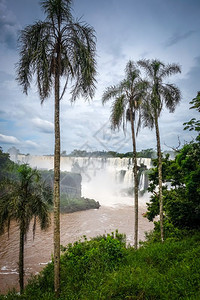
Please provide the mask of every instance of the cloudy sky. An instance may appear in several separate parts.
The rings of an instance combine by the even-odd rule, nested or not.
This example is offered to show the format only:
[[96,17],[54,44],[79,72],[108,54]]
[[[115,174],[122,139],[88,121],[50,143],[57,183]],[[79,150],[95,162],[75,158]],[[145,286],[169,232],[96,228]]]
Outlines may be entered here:
[[[73,8],[75,17],[80,17],[95,28],[97,39],[97,61],[98,72],[95,97],[89,104],[80,98],[73,106],[69,101],[69,96],[66,92],[61,104],[61,150],[70,153],[73,149],[100,150],[110,150],[122,152],[131,151],[130,127],[127,127],[127,133],[125,137],[122,132],[112,133],[109,126],[110,103],[102,106],[101,101],[102,93],[106,87],[117,83],[124,78],[124,69],[128,60],[148,59],[157,58],[166,63],[179,63],[182,68],[182,73],[173,77],[168,80],[178,85],[182,94],[182,101],[173,114],[164,110],[160,119],[160,126],[162,149],[165,150],[178,146],[178,136],[183,143],[193,138],[192,134],[183,130],[183,122],[187,121],[196,116],[195,111],[189,109],[189,103],[196,95],[200,87],[200,0],[74,0]],[[45,20],[39,4],[39,0],[0,0],[0,132],[0,145],[4,151],[15,145],[22,153],[39,154],[52,154],[54,150],[53,100],[50,96],[41,107],[34,81],[28,96],[23,94],[21,88],[15,80],[15,65],[19,58],[17,48],[17,38],[20,30],[38,20]],[[138,150],[156,147],[155,132],[143,128],[138,135],[137,144]]]

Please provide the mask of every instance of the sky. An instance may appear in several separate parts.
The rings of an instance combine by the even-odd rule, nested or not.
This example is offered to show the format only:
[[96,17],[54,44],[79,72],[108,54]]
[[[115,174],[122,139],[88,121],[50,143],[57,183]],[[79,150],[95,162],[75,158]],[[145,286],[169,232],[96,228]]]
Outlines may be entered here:
[[[134,61],[141,59],[158,59],[165,63],[177,63],[181,65],[181,73],[165,80],[177,85],[181,89],[182,98],[180,103],[173,114],[164,109],[159,120],[162,150],[168,150],[179,145],[179,139],[182,145],[196,137],[191,132],[183,131],[183,123],[198,115],[195,111],[189,109],[189,103],[197,94],[200,89],[200,0],[74,0],[72,8],[74,17],[86,22],[95,29],[97,40],[97,75],[96,92],[94,98],[89,102],[82,98],[77,99],[76,103],[71,104],[68,90],[61,101],[61,150],[68,154],[75,149],[91,151],[108,151],[127,152],[132,151],[132,145],[129,125],[127,125],[127,132],[125,136],[123,131],[111,132],[109,118],[112,101],[103,106],[101,101],[104,90],[109,86],[119,83],[124,77],[124,70],[127,63],[130,59]],[[5,152],[14,145],[21,153],[37,155],[54,154],[54,100],[52,95],[41,105],[34,80],[28,95],[23,94],[22,89],[16,81],[16,64],[19,59],[19,53],[17,43],[19,32],[26,26],[45,18],[41,9],[39,0],[0,0],[0,145]],[[137,137],[137,150],[151,148],[156,149],[155,129],[151,131],[146,128],[142,128]]]

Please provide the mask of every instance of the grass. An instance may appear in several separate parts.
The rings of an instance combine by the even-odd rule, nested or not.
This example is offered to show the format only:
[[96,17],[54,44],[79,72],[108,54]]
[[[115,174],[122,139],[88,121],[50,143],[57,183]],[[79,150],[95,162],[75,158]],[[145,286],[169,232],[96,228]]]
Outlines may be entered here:
[[[144,245],[136,251],[130,247],[126,247],[124,241],[124,237],[117,232],[114,234],[95,238],[90,241],[84,240],[68,245],[64,250],[61,260],[61,294],[60,299],[78,300],[116,299],[114,300],[133,299],[200,299],[200,234],[196,233],[181,240],[166,240],[163,244],[159,243],[148,243]],[[8,294],[6,299],[54,299],[53,288],[53,263],[50,263],[40,274],[31,280],[27,286],[23,296],[18,296],[12,293]],[[0,299],[4,299],[3,295]]]

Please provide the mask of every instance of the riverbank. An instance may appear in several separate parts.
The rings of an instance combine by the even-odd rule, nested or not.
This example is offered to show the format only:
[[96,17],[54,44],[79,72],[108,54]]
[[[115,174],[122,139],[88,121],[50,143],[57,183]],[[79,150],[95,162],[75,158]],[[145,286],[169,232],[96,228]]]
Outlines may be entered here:
[[[61,244],[64,246],[78,240],[85,234],[89,240],[92,236],[93,237],[114,231],[118,229],[120,233],[125,233],[127,237],[127,243],[133,245],[134,237],[134,207],[127,205],[116,205],[118,206],[110,207],[102,206],[98,209],[75,212],[72,214],[61,214]],[[25,279],[27,284],[27,280],[31,275],[41,271],[44,267],[51,259],[51,255],[53,252],[53,214],[52,216],[52,223],[49,229],[45,232],[41,231],[38,226],[36,229],[35,239],[33,241],[33,236],[31,230],[28,232],[27,239],[25,246]],[[0,251],[0,272],[1,292],[5,293],[14,287],[18,289],[18,275],[17,270],[18,266],[19,234],[16,223],[12,222],[11,226],[9,240],[6,232],[1,236]],[[144,240],[145,236],[144,232],[153,229],[153,224],[151,223],[142,215],[146,210],[145,206],[139,206],[139,239]],[[32,223],[29,228],[32,229]]]
[[83,197],[77,198],[68,198],[67,195],[61,195],[60,208],[61,213],[73,213],[78,211],[82,211],[92,209],[99,209],[100,205],[98,201],[96,201],[93,199]]
[[[124,236],[117,232],[115,234],[99,237],[90,241],[78,242],[63,249],[64,253],[61,257],[61,294],[59,299],[73,300],[77,299],[81,300],[113,299],[117,300],[126,299],[200,299],[200,263],[199,259],[200,247],[200,236],[199,232],[194,232],[179,240],[172,239],[162,242],[147,243],[136,251],[131,247],[126,247],[124,240]],[[53,264],[49,263],[42,273],[28,284],[22,297],[15,294],[6,295],[6,300],[21,299],[34,300],[41,299],[54,299]],[[0,300],[5,298],[0,296]]]

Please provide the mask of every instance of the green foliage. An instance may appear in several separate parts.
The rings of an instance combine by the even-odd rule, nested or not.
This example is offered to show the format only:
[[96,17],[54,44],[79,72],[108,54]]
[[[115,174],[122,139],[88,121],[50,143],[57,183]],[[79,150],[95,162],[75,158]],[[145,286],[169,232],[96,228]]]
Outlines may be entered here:
[[[163,187],[163,194],[165,217],[167,224],[165,227],[166,232],[170,222],[174,229],[195,229],[200,228],[200,149],[199,130],[198,126],[194,127],[189,121],[188,123],[184,123],[184,125],[189,124],[184,128],[195,130],[198,134],[196,140],[184,146],[179,152],[174,160],[169,160],[169,155],[162,159]],[[155,216],[159,214],[159,206],[158,195],[156,191],[156,187],[158,184],[158,172],[157,168],[153,168],[149,176],[150,181],[149,190],[152,194],[150,202],[148,205],[147,217],[151,222]],[[194,105],[190,108],[195,108],[199,111],[200,94],[198,93],[197,97],[190,103]],[[155,159],[154,166],[156,166],[157,162]]]
[[69,79],[74,82],[71,86],[71,100],[74,101],[80,96],[87,98],[93,98],[95,87],[96,65],[95,57],[96,53],[96,39],[94,29],[86,23],[75,21],[72,14],[72,1],[61,0],[57,1],[45,0],[41,2],[41,6],[46,16],[45,21],[38,21],[31,25],[26,26],[20,33],[19,41],[20,57],[17,67],[17,82],[23,87],[23,91],[27,94],[33,79],[34,73],[37,79],[36,82],[41,102],[50,96],[51,91],[54,87],[53,83],[55,74],[60,78],[62,77],[65,81],[62,91],[59,95],[60,100],[62,98],[68,85]]
[[18,166],[15,163],[10,160],[9,155],[10,154],[6,153],[3,152],[1,146],[0,148],[0,182],[4,180],[9,177],[15,177],[16,166]]
[[149,92],[143,103],[142,109],[143,113],[143,122],[144,126],[147,126],[152,129],[155,125],[156,128],[156,122],[158,119],[163,108],[164,102],[166,107],[170,112],[174,112],[176,105],[180,102],[181,96],[180,90],[175,84],[165,83],[165,79],[170,76],[174,74],[181,73],[181,69],[179,65],[174,63],[170,64],[165,64],[158,59],[154,59],[150,60],[148,59],[138,60],[138,65],[145,71],[148,77],[149,81]]
[[[60,212],[63,213],[71,213],[77,211],[85,210],[90,209],[96,209],[100,207],[100,206],[99,202],[92,199],[79,196],[79,188],[80,190],[80,195],[81,193],[81,177],[79,174],[68,172],[61,172],[60,176],[61,180],[61,186],[60,207]],[[52,194],[53,192],[53,185],[54,171],[52,170],[42,170],[41,172],[40,170],[41,178],[44,181],[48,187]],[[51,205],[49,210],[53,210],[53,205]],[[72,191],[70,194],[70,187],[72,187]]]
[[[103,94],[102,99],[102,104],[104,104],[108,101],[112,99],[113,100],[110,117],[111,127],[114,130],[119,129],[122,124],[125,132],[125,126],[126,122],[131,122],[132,131],[135,131],[134,126],[136,125],[137,131],[136,129],[137,134],[141,126],[141,113],[140,106],[141,108],[141,103],[146,93],[148,86],[148,82],[142,80],[140,76],[140,72],[137,66],[134,62],[130,60],[126,65],[125,72],[125,78],[115,86],[111,86],[107,87]],[[136,123],[136,115],[138,119]]]
[[61,213],[72,213],[72,212],[85,210],[92,209],[98,209],[100,206],[99,202],[92,199],[82,197],[78,198],[71,198],[66,195],[68,194],[63,194],[61,195],[60,204],[60,209]]
[[10,162],[9,158],[9,154],[5,153],[3,153],[1,146],[0,148],[0,180],[2,180],[5,175],[4,176],[4,172],[6,172],[7,167]]
[[[176,227],[170,222],[168,218],[165,217],[164,220],[163,224],[165,236],[165,240],[173,240],[178,241],[176,240],[181,240],[186,236],[188,235],[188,230],[186,230],[180,229]],[[156,221],[158,222],[154,222],[154,228],[152,231],[148,232],[145,233],[145,240],[144,242],[140,242],[140,244],[144,246],[147,244],[158,242],[160,241],[160,221]],[[190,231],[191,233],[192,236],[192,231]]]
[[[200,120],[196,120],[196,118],[192,118],[189,122],[186,122],[182,125],[186,125],[184,129],[185,130],[189,129],[189,131],[196,131],[198,134],[197,139],[196,137],[197,141],[200,141]],[[189,108],[191,109],[196,109],[199,113],[200,111],[200,92],[198,92],[196,98],[195,98],[189,103],[193,105]]]
[[27,164],[23,164],[18,166],[17,171],[18,177],[14,179],[6,178],[4,181],[0,182],[0,189],[1,193],[0,204],[0,234],[3,233],[5,228],[9,231],[11,221],[13,220],[16,222],[20,232],[19,237],[19,273],[20,293],[23,293],[24,285],[24,247],[25,237],[29,229],[30,223],[32,219],[34,220],[33,227],[33,235],[34,237],[36,226],[36,221],[38,220],[40,224],[41,229],[45,229],[49,226],[50,222],[49,212],[48,209],[48,205],[52,203],[52,196],[51,189],[41,179],[39,172],[30,168]]
[[153,148],[149,148],[149,149],[142,150],[139,152],[137,152],[137,157],[140,158],[140,157],[143,158],[154,158],[156,155],[155,150],[154,152]]
[[[165,217],[176,227],[182,229],[186,228],[191,229],[200,227],[200,143],[192,143],[184,146],[180,152],[176,157],[175,160],[170,161],[168,157],[163,158],[163,184],[163,194]],[[155,216],[159,214],[159,201],[158,194],[156,191],[156,187],[158,183],[158,173],[157,168],[151,170],[150,179],[149,191],[153,193],[149,204],[147,204],[148,207],[147,216],[151,222]]]
[[48,208],[51,203],[52,205],[52,194],[51,190],[47,184],[42,180],[40,173],[36,170],[31,169],[27,164],[18,165],[14,163],[9,159],[9,155],[7,153],[3,153],[0,148],[0,171],[1,175],[0,186],[0,233],[4,232],[6,226],[9,232],[10,221],[13,220],[17,221],[18,225],[22,224],[26,233],[29,228],[29,225],[32,218],[39,218],[41,227],[44,228],[49,224],[48,212]]
[[[76,242],[73,244],[69,244],[65,249],[63,246],[64,253],[61,257],[61,292],[60,299],[84,299],[88,294],[89,299],[96,299],[97,295],[99,295],[102,284],[105,279],[109,277],[110,272],[118,269],[120,264],[124,264],[126,260],[126,252],[124,240],[124,236],[117,232],[110,235],[99,237],[90,241],[85,240]],[[24,294],[29,299],[54,299],[53,296],[53,261],[43,270],[41,274],[32,279],[26,289]],[[52,298],[47,298],[50,293]],[[32,294],[34,297],[30,298]]]
[[[67,246],[64,253],[61,257],[61,289],[60,300],[81,300],[116,299],[120,300],[125,299],[175,299],[199,299],[200,295],[200,236],[199,232],[194,232],[189,234],[182,239],[177,241],[172,239],[164,241],[166,243],[147,243],[136,251],[130,247],[126,248],[123,241],[123,236],[117,232],[114,234],[95,238],[90,241],[85,240]],[[10,292],[6,297],[1,296],[0,299],[17,299],[38,300],[55,299],[53,289],[53,263],[49,263],[40,274],[31,279],[25,290],[24,295],[20,296]]]
[[[79,150],[75,149],[68,155],[66,155],[66,151],[63,151],[63,152],[62,156],[77,157],[101,157],[108,158],[113,157],[128,158],[132,158],[133,156],[133,152],[120,153],[113,151],[93,151]],[[140,158],[140,157],[145,158],[154,158],[156,155],[155,151],[151,148],[147,149],[145,149],[137,152],[137,157]]]
[[52,196],[51,189],[41,179],[39,172],[30,168],[27,164],[23,164],[17,167],[17,171],[18,177],[11,181],[8,177],[1,185],[0,212],[0,233],[3,232],[5,227],[9,228],[11,220],[16,220],[20,228],[22,223],[23,225],[24,234],[28,231],[30,222],[34,217],[36,223],[36,216],[39,219],[41,228],[44,229],[49,225],[48,205],[52,203]]

